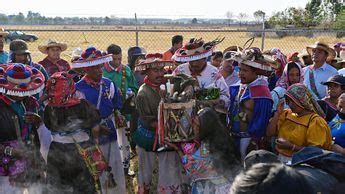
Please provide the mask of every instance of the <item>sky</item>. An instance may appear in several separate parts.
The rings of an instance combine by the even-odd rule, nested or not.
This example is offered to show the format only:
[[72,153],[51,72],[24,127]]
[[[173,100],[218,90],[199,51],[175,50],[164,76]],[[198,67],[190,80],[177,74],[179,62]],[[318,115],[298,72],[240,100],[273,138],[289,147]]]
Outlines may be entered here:
[[11,5],[0,7],[0,13],[9,14],[17,14],[18,12],[22,12],[26,15],[28,11],[38,12],[45,16],[53,16],[72,17],[76,16],[81,17],[87,17],[91,16],[98,17],[112,16],[119,17],[134,17],[134,13],[137,13],[138,17],[145,18],[168,18],[172,19],[183,18],[226,18],[226,12],[231,11],[235,16],[241,13],[246,13],[249,17],[253,17],[253,12],[260,10],[266,12],[266,15],[270,15],[274,12],[280,11],[292,6],[304,8],[308,0],[97,0],[90,1],[92,0],[8,0],[10,1],[5,1]]

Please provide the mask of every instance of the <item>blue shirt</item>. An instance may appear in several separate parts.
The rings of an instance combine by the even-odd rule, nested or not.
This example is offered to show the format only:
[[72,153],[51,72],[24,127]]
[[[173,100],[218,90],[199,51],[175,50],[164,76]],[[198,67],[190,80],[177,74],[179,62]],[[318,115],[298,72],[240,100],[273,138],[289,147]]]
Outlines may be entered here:
[[335,75],[338,75],[338,71],[333,67],[325,62],[322,66],[314,70],[314,75],[315,83],[317,91],[319,94],[321,99],[319,99],[315,93],[311,90],[309,75],[310,70],[310,66],[303,68],[304,72],[304,83],[312,93],[316,100],[320,100],[327,96],[326,86],[321,84],[323,83],[321,82],[326,82],[329,78]]
[[[80,98],[84,98],[85,99],[96,107],[100,112],[102,119],[102,124],[111,129],[110,136],[109,134],[109,139],[101,138],[99,143],[102,144],[117,139],[116,134],[116,130],[114,122],[111,116],[116,109],[118,110],[122,108],[121,97],[117,88],[112,81],[107,78],[103,77],[101,81],[101,86],[95,87],[89,85],[85,79],[81,79],[76,85],[77,94],[78,94]],[[99,96],[101,91],[101,97],[99,103],[98,102]],[[100,87],[102,89],[100,92]],[[98,103],[100,105],[97,107]]]
[[0,51],[0,64],[7,64],[8,62],[9,57],[8,53],[4,51]]
[[336,117],[330,122],[329,123],[330,129],[331,127],[332,138],[335,144],[337,144],[344,148],[345,148],[345,123],[341,121],[341,120],[337,114]]

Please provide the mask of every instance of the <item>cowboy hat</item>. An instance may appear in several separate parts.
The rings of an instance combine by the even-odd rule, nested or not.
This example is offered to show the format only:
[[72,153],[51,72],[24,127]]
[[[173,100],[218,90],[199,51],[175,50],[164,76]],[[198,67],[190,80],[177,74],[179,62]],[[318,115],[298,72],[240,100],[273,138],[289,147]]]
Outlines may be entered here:
[[312,50],[315,49],[320,49],[324,51],[328,54],[328,59],[326,60],[330,60],[333,59],[336,55],[335,51],[326,44],[321,42],[317,42],[313,45],[307,46],[306,48],[309,55],[312,55]]
[[46,45],[42,45],[38,46],[39,51],[43,53],[43,54],[47,54],[47,49],[51,47],[58,47],[62,50],[60,51],[65,51],[67,48],[67,44],[55,41],[56,40],[48,40],[47,44]]
[[8,32],[3,29],[5,28],[0,27],[0,36],[2,37],[6,37],[9,33]]

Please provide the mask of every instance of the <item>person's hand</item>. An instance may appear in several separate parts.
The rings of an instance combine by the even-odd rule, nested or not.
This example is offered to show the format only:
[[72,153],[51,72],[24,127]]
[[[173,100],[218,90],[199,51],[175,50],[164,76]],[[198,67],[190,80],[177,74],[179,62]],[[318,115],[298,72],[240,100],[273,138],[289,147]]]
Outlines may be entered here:
[[164,143],[175,150],[175,151],[179,151],[179,150],[178,146],[174,143],[173,143],[166,141]]
[[111,133],[111,129],[106,126],[102,125],[99,126],[100,132],[100,134],[109,135]]
[[277,114],[279,115],[283,112],[285,104],[285,101],[284,100],[280,100],[277,107]]
[[24,150],[19,148],[15,148],[17,149],[13,149],[12,154],[12,156],[18,159],[24,158],[26,155],[24,154],[26,154]]
[[24,116],[24,121],[29,124],[39,124],[41,122],[41,118],[38,114],[30,112],[26,112]]
[[278,138],[276,141],[277,146],[282,149],[287,149],[291,150],[293,148],[293,144],[287,140],[286,140],[282,138]]

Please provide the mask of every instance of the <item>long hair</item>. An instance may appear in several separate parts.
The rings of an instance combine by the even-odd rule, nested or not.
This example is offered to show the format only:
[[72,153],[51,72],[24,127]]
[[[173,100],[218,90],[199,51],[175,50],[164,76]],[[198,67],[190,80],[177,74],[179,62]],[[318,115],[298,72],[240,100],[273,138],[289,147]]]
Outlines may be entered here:
[[214,164],[217,170],[223,170],[220,172],[224,173],[224,170],[231,169],[236,166],[239,166],[240,162],[235,150],[234,141],[230,136],[230,134],[225,127],[221,122],[217,114],[213,109],[209,108],[205,108],[200,110],[198,114],[200,123],[200,129],[199,131],[200,141],[207,141],[209,144],[210,153],[214,160]]

